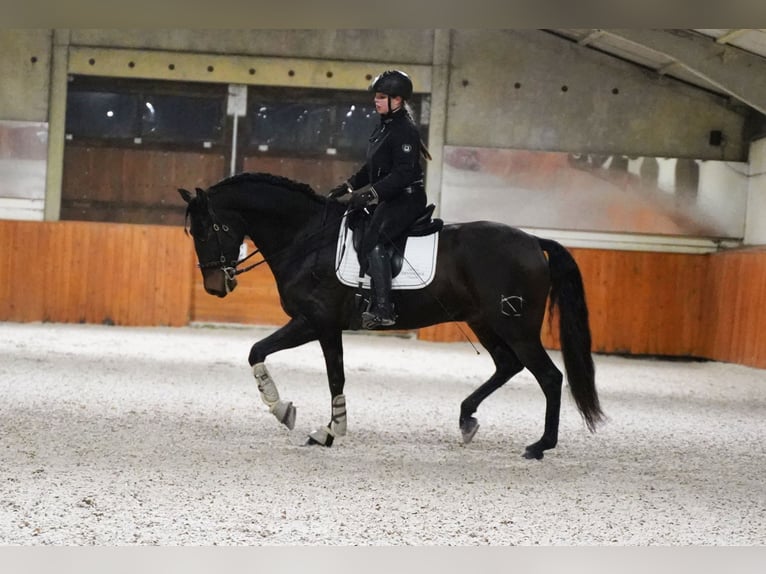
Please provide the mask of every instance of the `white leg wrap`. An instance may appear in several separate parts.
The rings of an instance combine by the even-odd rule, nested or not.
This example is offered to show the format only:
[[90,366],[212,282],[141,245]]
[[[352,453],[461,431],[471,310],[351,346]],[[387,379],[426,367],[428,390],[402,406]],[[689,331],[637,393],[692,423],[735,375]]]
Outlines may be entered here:
[[256,380],[262,401],[271,409],[279,400],[279,393],[273,380],[269,374],[264,363],[258,363],[253,366],[253,373]]
[[347,431],[347,417],[345,395],[341,394],[332,399],[332,418],[331,428],[335,436],[345,436]]
[[253,368],[253,372],[256,379],[262,401],[268,406],[269,410],[275,417],[280,422],[292,430],[294,427],[296,416],[296,409],[293,407],[292,402],[280,400],[279,393],[273,380],[270,376],[266,368],[264,363],[257,363]]

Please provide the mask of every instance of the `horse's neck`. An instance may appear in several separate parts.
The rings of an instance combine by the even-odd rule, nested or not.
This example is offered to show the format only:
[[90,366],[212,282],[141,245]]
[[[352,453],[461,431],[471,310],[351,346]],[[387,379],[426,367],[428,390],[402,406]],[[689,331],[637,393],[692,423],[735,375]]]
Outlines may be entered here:
[[277,273],[277,267],[284,265],[295,266],[295,260],[290,264],[286,263],[287,259],[294,259],[294,254],[287,254],[293,250],[313,249],[313,244],[320,242],[334,222],[340,218],[334,215],[337,206],[326,204],[296,192],[280,190],[274,191],[265,189],[242,195],[237,202],[247,224],[247,234],[269,262],[273,272]]
[[298,214],[272,213],[264,212],[248,219],[249,226],[247,232],[251,239],[267,258],[305,240],[304,238],[319,228],[321,216],[319,213],[302,213]]

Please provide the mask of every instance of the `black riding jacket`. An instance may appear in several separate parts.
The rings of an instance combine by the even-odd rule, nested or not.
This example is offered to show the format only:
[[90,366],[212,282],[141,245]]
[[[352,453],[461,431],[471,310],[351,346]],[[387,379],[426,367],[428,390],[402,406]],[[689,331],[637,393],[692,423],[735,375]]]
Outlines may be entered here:
[[423,179],[423,171],[420,161],[420,148],[421,142],[418,129],[403,107],[381,117],[380,123],[369,139],[366,164],[356,173],[349,178],[348,182],[352,189],[358,189],[366,185],[371,184],[380,201],[387,201],[399,195],[403,189]]

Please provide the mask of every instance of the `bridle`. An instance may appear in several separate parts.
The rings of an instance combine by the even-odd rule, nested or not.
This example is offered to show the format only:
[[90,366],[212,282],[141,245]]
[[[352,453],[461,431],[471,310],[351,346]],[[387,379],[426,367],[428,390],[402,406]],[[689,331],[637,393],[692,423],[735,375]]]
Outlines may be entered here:
[[[236,276],[249,271],[267,262],[259,247],[242,259],[227,260],[224,251],[222,238],[226,236],[234,238],[234,234],[227,224],[219,223],[212,207],[208,204],[208,213],[213,222],[212,227],[220,253],[218,260],[197,263],[198,269],[218,269],[223,272],[228,282],[233,281]],[[307,242],[322,232],[334,223],[334,219],[327,222],[326,206],[320,228],[304,237],[302,243]],[[274,254],[269,259],[281,258],[289,251],[296,249],[297,245],[291,245]],[[241,269],[237,267],[259,253],[264,258]],[[342,220],[342,216],[336,219]]]
[[[230,261],[226,266],[226,258],[221,248],[221,254],[218,261],[211,261],[203,263],[198,263],[197,267],[201,269],[211,269],[218,268],[226,275],[227,279],[232,280],[235,276],[247,272],[267,262],[265,258],[252,264],[245,268],[239,270],[237,267],[261,251],[257,247],[253,252],[249,254],[244,258]],[[220,228],[225,232],[229,229],[224,225],[219,227],[216,223],[213,228],[218,234]]]
[[197,263],[197,267],[201,269],[219,269],[225,274],[227,281],[232,281],[238,275],[247,272],[267,262],[265,258],[252,264],[245,268],[239,270],[237,267],[261,251],[257,247],[253,252],[241,259],[236,259],[228,261],[224,253],[222,235],[223,234],[233,237],[233,233],[228,225],[218,223],[215,214],[208,205],[208,211],[210,216],[213,221],[212,227],[220,253],[219,259],[211,261]]

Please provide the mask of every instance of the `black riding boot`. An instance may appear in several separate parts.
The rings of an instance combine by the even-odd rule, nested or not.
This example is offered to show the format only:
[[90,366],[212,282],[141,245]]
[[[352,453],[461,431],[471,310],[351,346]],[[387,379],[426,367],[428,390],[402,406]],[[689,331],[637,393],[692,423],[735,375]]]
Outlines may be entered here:
[[389,299],[392,281],[390,255],[382,245],[376,245],[368,257],[369,266],[368,271],[372,281],[373,301],[371,308],[362,314],[362,325],[365,329],[369,329],[380,326],[390,326],[394,324],[396,319],[393,306]]

